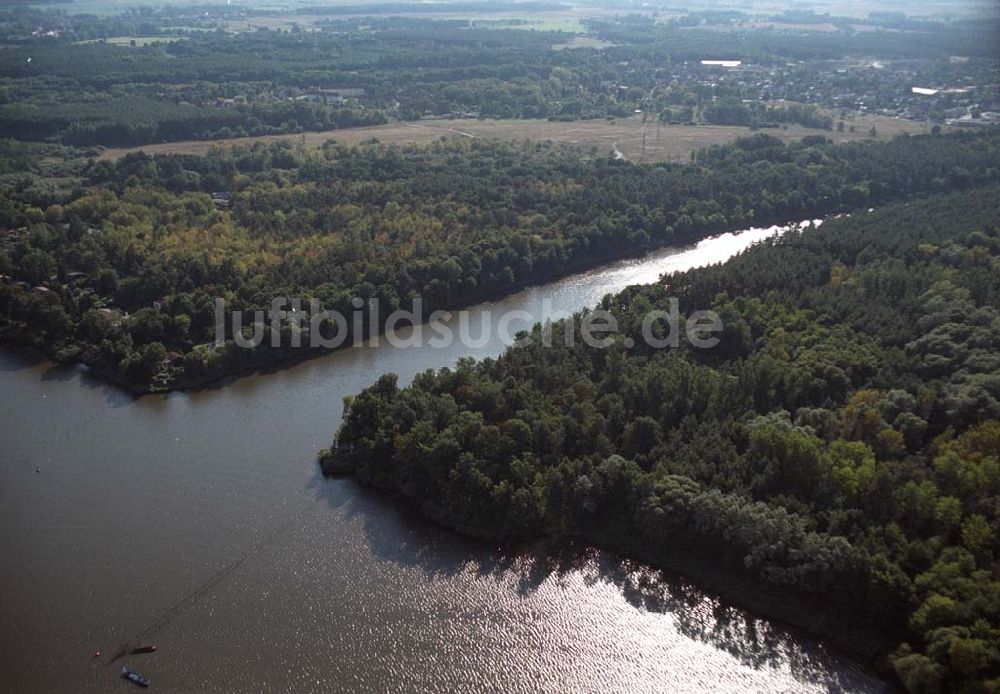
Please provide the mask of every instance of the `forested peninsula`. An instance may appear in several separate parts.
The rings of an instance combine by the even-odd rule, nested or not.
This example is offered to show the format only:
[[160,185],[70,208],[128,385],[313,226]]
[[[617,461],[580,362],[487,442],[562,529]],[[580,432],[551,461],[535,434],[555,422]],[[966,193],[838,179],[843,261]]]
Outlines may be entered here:
[[[316,353],[290,344],[291,325],[283,325],[279,348],[271,347],[270,323],[264,326],[264,340],[254,350],[237,347],[230,330],[217,346],[214,299],[225,299],[228,312],[266,310],[276,295],[318,300],[322,308],[350,315],[356,298],[379,300],[383,316],[421,296],[425,317],[436,308],[453,308],[658,246],[691,242],[719,232],[855,211],[920,194],[974,187],[1000,179],[1000,134],[988,132],[898,137],[888,142],[862,141],[837,145],[818,135],[788,144],[765,133],[695,152],[690,163],[637,164],[550,143],[469,140],[400,147],[372,143],[351,149],[333,142],[313,151],[285,143],[213,151],[206,156],[132,154],[114,162],[96,160],[90,151],[37,143],[2,142],[0,206],[0,334],[6,341],[37,346],[60,361],[86,363],[101,375],[139,392],[191,387],[231,374]],[[375,331],[366,314],[362,332]],[[309,344],[308,321],[300,343]],[[323,323],[324,336],[337,326]]]
[[[797,622],[844,644],[852,624],[875,628],[893,642],[890,661],[901,683],[914,692],[987,692],[1000,685],[1000,583],[997,579],[1000,459],[1000,188],[994,186],[862,211],[755,247],[722,265],[666,276],[657,285],[632,287],[600,304],[617,318],[619,329],[612,347],[564,346],[565,323],[556,323],[550,348],[539,339],[496,358],[420,374],[404,389],[390,373],[355,397],[349,397],[334,449],[320,455],[326,471],[348,465],[358,481],[413,499],[428,517],[464,533],[500,542],[539,537],[577,538],[667,567],[702,565],[743,577],[744,591],[797,596],[813,608]],[[682,313],[712,307],[725,321],[720,343],[714,349],[651,349],[640,338],[641,320],[650,309],[666,307],[671,296],[679,299]],[[705,158],[740,156],[738,147]]]

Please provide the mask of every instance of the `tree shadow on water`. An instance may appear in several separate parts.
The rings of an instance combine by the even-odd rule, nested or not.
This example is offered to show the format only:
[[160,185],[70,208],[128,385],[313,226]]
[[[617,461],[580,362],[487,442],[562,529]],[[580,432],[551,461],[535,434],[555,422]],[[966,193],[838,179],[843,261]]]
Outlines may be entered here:
[[0,349],[0,372],[25,370],[36,366],[48,360],[46,356],[37,350],[4,345]]
[[43,382],[65,382],[73,379],[80,373],[78,367],[75,365],[68,364],[52,363],[43,371],[40,377]]
[[307,488],[313,490],[316,499],[342,514],[343,520],[360,523],[364,540],[373,556],[380,560],[391,562],[407,568],[415,568],[431,578],[448,578],[464,572],[473,572],[483,577],[501,577],[515,561],[516,556],[502,551],[496,545],[466,537],[427,519],[412,501],[361,485],[350,479],[331,479],[323,477],[317,467],[316,473],[307,484]]
[[750,612],[702,589],[683,576],[597,550],[596,567],[592,575],[594,579],[610,583],[618,587],[626,600],[635,607],[648,612],[671,615],[676,630],[687,638],[708,644],[727,653],[744,665],[757,669],[787,669],[798,681],[821,686],[828,691],[887,691],[888,687],[854,661],[838,654],[808,635],[769,620],[756,617]]
[[85,366],[78,364],[62,364],[54,362],[46,355],[37,350],[29,348],[3,347],[0,351],[0,373],[22,371],[30,369],[39,369],[38,380],[46,384],[68,383],[75,380],[81,385],[91,389],[100,390],[108,406],[115,408],[132,405],[139,397],[118,386],[96,376]]
[[[42,380],[69,380],[78,376],[79,383],[86,388],[99,391],[103,397],[108,407],[113,408],[127,407],[133,405],[143,396],[134,394],[119,386],[102,379],[93,373],[86,367],[78,365],[70,365],[65,367],[55,366],[50,369],[42,376]],[[68,369],[68,374],[63,378],[46,379],[46,375],[50,372],[61,372],[63,368]]]
[[586,545],[544,539],[519,547],[500,547],[493,543],[471,539],[428,521],[414,503],[357,484],[352,480],[328,480],[319,475],[310,482],[318,498],[361,525],[365,541],[375,558],[420,570],[431,579],[447,579],[464,573],[495,582],[527,598],[546,584],[558,586],[578,577],[587,585],[612,584],[632,607],[645,612],[669,616],[675,631],[683,636],[725,652],[745,666],[757,669],[788,669],[796,680],[831,691],[885,691],[889,688],[848,658],[842,658],[815,640],[767,620],[757,618],[745,610],[703,590],[681,576]]

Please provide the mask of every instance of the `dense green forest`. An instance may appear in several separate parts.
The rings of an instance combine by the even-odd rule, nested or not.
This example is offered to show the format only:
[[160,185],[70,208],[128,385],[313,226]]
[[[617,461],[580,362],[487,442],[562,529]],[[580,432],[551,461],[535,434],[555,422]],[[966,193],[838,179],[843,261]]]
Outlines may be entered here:
[[[402,390],[391,373],[346,403],[337,451],[321,455],[328,470],[348,460],[359,481],[411,497],[433,519],[472,535],[498,540],[540,536],[578,537],[662,564],[676,551],[695,554],[777,590],[812,597],[820,613],[876,626],[897,640],[892,662],[901,682],[913,692],[986,692],[1000,685],[1000,583],[997,579],[1000,464],[1000,188],[991,187],[853,214],[754,248],[723,265],[667,276],[657,285],[630,288],[600,304],[617,318],[619,329],[612,347],[564,346],[565,322],[554,325],[551,347],[545,347],[536,326],[532,345],[510,349],[502,357],[424,373]],[[653,308],[667,309],[670,296],[679,298],[682,312],[711,307],[724,319],[721,341],[714,349],[652,349],[639,337],[642,318]]]
[[[232,328],[232,314],[269,310],[275,297],[295,297],[348,317],[375,299],[382,317],[422,299],[421,319],[656,247],[690,243],[724,231],[824,218],[824,224],[754,248],[722,265],[676,274],[602,300],[620,328],[606,350],[561,341],[586,315],[554,325],[555,339],[418,376],[404,388],[391,373],[345,403],[344,424],[320,459],[325,474],[354,473],[360,482],[409,498],[433,519],[473,536],[504,543],[542,537],[598,544],[658,565],[717,571],[725,583],[794,602],[817,630],[841,643],[876,632],[899,681],[911,692],[1000,692],[1000,126],[1000,59],[995,22],[876,13],[865,19],[792,12],[685,11],[635,2],[570,9],[554,1],[461,2],[435,2],[276,7],[216,4],[133,8],[101,16],[13,3],[0,5],[0,342],[36,347],[60,362],[81,364],[135,392],[162,392],[317,354],[313,332],[346,345],[383,328],[370,312],[342,326],[297,309],[274,322]],[[638,164],[581,146],[444,137],[425,146],[279,142],[215,148],[205,155],[131,153],[116,159],[103,148],[343,129],[430,117],[613,122],[627,117],[645,142],[646,124],[686,125],[703,134],[747,127],[747,138],[694,152],[688,161]],[[640,336],[644,316],[677,298],[682,314],[712,308],[725,326],[715,348],[652,349]],[[929,134],[876,140],[891,117]],[[863,121],[870,139],[839,144],[827,139]],[[766,133],[795,124],[814,133],[793,143]],[[225,300],[223,334],[217,334],[218,300]],[[261,327],[256,346],[240,345]]]
[[0,324],[6,338],[38,345],[64,361],[81,360],[136,389],[177,387],[299,355],[286,338],[278,349],[269,347],[270,326],[265,326],[265,343],[252,350],[236,347],[229,327],[224,347],[215,348],[214,299],[225,298],[230,310],[267,309],[273,296],[317,298],[324,308],[352,315],[354,298],[379,299],[383,316],[421,295],[425,312],[457,306],[654,246],[692,241],[722,231],[857,210],[915,194],[969,187],[1000,179],[1000,134],[979,133],[833,145],[819,136],[789,145],[763,134],[697,153],[691,164],[637,165],[550,144],[468,140],[417,147],[369,145],[351,149],[332,143],[316,151],[283,144],[213,152],[207,156],[133,154],[114,162],[87,159],[87,153],[48,145],[7,142],[3,146],[7,170],[0,175]]
[[[0,2],[0,343],[36,347],[61,363],[79,363],[134,392],[164,392],[317,354],[316,335],[348,345],[383,328],[372,313],[355,311],[376,299],[382,317],[422,299],[421,319],[656,247],[689,243],[726,231],[824,218],[822,225],[785,234],[720,265],[682,273],[602,299],[619,326],[607,349],[562,341],[593,311],[528,333],[532,343],[491,359],[423,373],[403,388],[391,373],[345,403],[343,425],[319,460],[325,474],[346,474],[416,504],[428,517],[469,535],[504,544],[539,538],[594,544],[734,590],[776,614],[839,642],[879,643],[887,670],[909,691],[928,694],[1000,692],[1000,61],[995,14],[943,20],[887,11],[862,18],[766,9],[689,11],[638,2],[567,5],[549,0],[436,2],[254,7],[249,3],[140,7],[100,15]],[[678,137],[747,128],[746,138],[694,152],[687,162],[633,163],[597,149],[530,141],[499,142],[458,131],[424,146],[282,142],[213,148],[207,155],[115,153],[104,148],[332,130],[422,119],[544,119],[607,131],[635,126],[645,159],[647,123]],[[717,346],[654,349],[641,336],[644,317],[677,299],[682,315],[711,308],[723,321]],[[275,320],[233,328],[231,316],[269,310],[275,297],[294,297],[359,321],[317,321],[307,303]],[[827,140],[862,122],[869,139],[839,144]],[[883,130],[924,129],[928,134],[877,140]],[[223,333],[218,334],[217,300],[225,301]]]

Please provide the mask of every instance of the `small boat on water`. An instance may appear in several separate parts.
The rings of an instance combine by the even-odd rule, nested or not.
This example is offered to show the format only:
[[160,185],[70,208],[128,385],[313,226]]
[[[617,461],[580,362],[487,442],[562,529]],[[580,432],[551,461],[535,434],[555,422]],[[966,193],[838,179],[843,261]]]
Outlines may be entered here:
[[122,675],[127,679],[142,687],[149,687],[149,679],[131,670],[126,665],[122,669]]
[[143,646],[139,646],[132,649],[131,652],[133,654],[140,654],[151,653],[156,651],[156,646],[150,645]]

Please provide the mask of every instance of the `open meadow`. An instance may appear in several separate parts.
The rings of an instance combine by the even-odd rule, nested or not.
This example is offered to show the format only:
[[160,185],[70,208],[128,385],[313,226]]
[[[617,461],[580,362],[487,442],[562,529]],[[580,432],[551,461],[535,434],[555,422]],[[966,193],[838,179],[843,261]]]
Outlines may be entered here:
[[[642,121],[641,116],[624,119],[562,122],[535,119],[511,120],[445,119],[428,119],[415,122],[397,122],[376,126],[294,134],[239,138],[224,140],[195,140],[147,145],[133,148],[107,148],[101,159],[115,160],[131,152],[202,154],[217,146],[229,147],[245,146],[258,141],[290,141],[316,148],[331,139],[351,146],[375,139],[386,144],[420,144],[443,138],[475,137],[508,140],[550,140],[594,149],[601,155],[619,152],[621,157],[634,161],[687,161],[692,151],[715,144],[723,144],[752,133],[748,128],[736,126],[686,125],[668,125]],[[822,135],[837,142],[867,138],[873,125],[879,139],[887,139],[904,132],[915,134],[929,131],[929,124],[869,115],[855,115],[844,121],[856,130],[840,132],[812,129],[793,124],[784,129],[768,129],[762,131],[788,141],[811,135]]]

